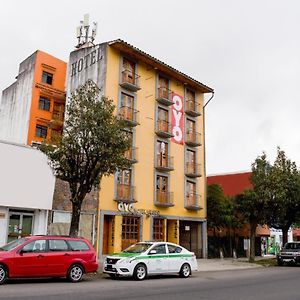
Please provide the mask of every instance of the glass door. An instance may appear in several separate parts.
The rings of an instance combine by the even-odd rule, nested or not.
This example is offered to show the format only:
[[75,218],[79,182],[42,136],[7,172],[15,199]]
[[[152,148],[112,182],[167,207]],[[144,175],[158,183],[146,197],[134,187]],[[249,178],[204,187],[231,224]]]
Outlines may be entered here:
[[8,233],[7,242],[10,242],[19,238],[32,234],[33,222],[33,214],[29,213],[15,212],[10,212],[9,219]]

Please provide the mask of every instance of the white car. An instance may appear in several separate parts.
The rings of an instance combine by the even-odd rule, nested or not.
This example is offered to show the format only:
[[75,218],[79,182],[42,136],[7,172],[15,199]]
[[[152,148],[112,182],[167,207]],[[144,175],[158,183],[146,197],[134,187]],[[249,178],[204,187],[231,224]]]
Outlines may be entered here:
[[111,277],[126,276],[132,276],[137,280],[141,280],[145,279],[147,275],[162,274],[169,274],[176,273],[185,278],[189,277],[192,273],[192,271],[197,271],[197,262],[195,254],[180,246],[179,245],[167,242],[140,242],[131,246],[120,253],[107,256],[103,265],[103,272],[110,275]]

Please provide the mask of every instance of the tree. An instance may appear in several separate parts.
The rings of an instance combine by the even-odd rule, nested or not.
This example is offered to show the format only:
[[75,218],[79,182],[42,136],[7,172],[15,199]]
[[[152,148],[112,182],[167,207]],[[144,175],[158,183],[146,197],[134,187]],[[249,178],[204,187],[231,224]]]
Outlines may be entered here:
[[255,260],[255,237],[257,225],[265,225],[268,217],[267,203],[271,199],[270,190],[265,188],[268,186],[269,174],[271,169],[271,165],[267,160],[265,152],[261,156],[257,157],[255,161],[252,165],[252,173],[250,179],[253,186],[253,190],[246,190],[241,194],[236,196],[236,208],[239,214],[249,223],[250,229],[250,254],[249,261],[252,262]]
[[271,200],[269,203],[269,208],[272,212],[269,219],[268,224],[275,229],[281,229],[283,234],[283,245],[287,242],[288,231],[292,224],[299,220],[300,210],[300,174],[297,168],[296,163],[287,158],[284,151],[283,151],[278,148],[277,152],[277,156],[270,174],[270,186]]
[[[207,222],[208,228],[213,229],[213,243],[216,243],[218,248],[224,247],[220,244],[220,239],[216,237],[216,230],[220,230],[223,228],[228,228],[230,237],[230,253],[232,252],[231,235],[231,229],[234,225],[235,215],[234,217],[233,207],[234,209],[232,198],[226,197],[221,186],[216,184],[208,185],[207,192]],[[215,252],[214,255],[218,255]]]
[[81,207],[86,195],[94,188],[100,185],[102,177],[111,175],[119,169],[125,169],[129,167],[129,162],[124,156],[124,152],[130,148],[130,142],[124,130],[125,124],[121,119],[114,115],[115,106],[112,101],[105,97],[100,98],[99,93],[99,89],[93,81],[88,80],[85,84],[77,89],[71,96],[68,103],[66,113],[66,118],[62,137],[57,141],[55,145],[45,142],[40,146],[40,150],[48,156],[49,163],[53,170],[55,176],[64,181],[68,182],[71,196],[70,200],[72,204],[72,215],[69,236],[78,236]]

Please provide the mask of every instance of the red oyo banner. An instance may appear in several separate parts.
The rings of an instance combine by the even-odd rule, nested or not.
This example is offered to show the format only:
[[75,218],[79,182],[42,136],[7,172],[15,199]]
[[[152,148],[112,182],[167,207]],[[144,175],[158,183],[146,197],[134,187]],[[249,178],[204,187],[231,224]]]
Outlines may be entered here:
[[173,103],[171,113],[171,127],[174,137],[172,137],[171,141],[178,144],[183,144],[184,140],[184,135],[183,137],[184,129],[184,122],[183,107],[184,103],[183,101],[183,97],[177,94],[173,93],[172,96]]

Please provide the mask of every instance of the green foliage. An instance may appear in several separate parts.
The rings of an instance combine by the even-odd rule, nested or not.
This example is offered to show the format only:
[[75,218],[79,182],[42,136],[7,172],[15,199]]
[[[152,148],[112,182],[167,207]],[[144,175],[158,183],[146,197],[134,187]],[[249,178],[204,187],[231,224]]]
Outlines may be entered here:
[[93,188],[99,185],[102,177],[112,174],[119,169],[124,169],[130,166],[129,162],[124,156],[124,152],[130,148],[130,142],[124,130],[125,125],[124,122],[114,115],[115,105],[114,107],[112,100],[102,97],[100,100],[99,89],[93,81],[89,80],[72,94],[67,105],[66,118],[62,138],[55,144],[44,143],[40,146],[40,150],[46,154],[55,176],[69,183],[71,194],[71,201],[73,205],[73,218],[75,213],[80,215],[81,204],[85,197]]
[[233,210],[233,203],[231,198],[225,196],[221,186],[216,184],[208,185],[207,192],[207,220],[209,228],[215,228],[220,229],[221,227],[225,227],[233,224],[234,217]]

